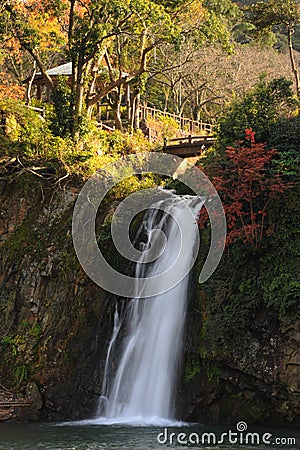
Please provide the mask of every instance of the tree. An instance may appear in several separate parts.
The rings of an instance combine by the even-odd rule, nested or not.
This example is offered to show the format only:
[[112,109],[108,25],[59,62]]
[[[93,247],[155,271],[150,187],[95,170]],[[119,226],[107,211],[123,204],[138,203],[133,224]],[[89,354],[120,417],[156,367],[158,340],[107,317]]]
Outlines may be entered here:
[[[225,157],[221,164],[218,160],[205,168],[211,176],[212,181],[222,200],[227,220],[227,245],[239,241],[251,246],[252,250],[256,252],[260,248],[263,237],[272,233],[272,228],[267,225],[267,211],[271,200],[276,199],[288,189],[292,187],[292,183],[285,183],[279,174],[273,173],[271,163],[278,151],[272,149],[267,149],[265,144],[255,143],[255,134],[251,129],[247,129],[245,138],[233,147],[228,147],[225,152]],[[200,211],[199,221],[200,227],[205,228],[207,221],[207,213],[205,209]]]
[[[230,54],[219,45],[207,43],[200,48],[194,46],[193,42],[184,42],[179,52],[169,46],[162,46],[156,50],[156,65],[150,64],[146,91],[143,96],[147,102],[154,105],[160,109],[165,110],[188,117],[194,117],[195,120],[214,121],[219,117],[223,110],[227,111],[229,105],[233,98],[237,101],[259,82],[261,73],[266,74],[265,83],[283,75],[287,78],[291,77],[288,56],[279,53],[273,49],[256,45],[247,45],[235,44],[234,52]],[[239,139],[243,138],[244,130],[248,124],[244,124],[240,131]]]
[[[190,2],[179,0],[164,2],[157,2],[149,0],[62,0],[6,0],[3,5],[0,26],[2,42],[12,38],[18,42],[21,48],[31,56],[44,76],[49,89],[55,94],[56,87],[48,73],[43,57],[45,46],[50,50],[60,52],[65,59],[71,59],[73,72],[71,86],[73,101],[71,106],[74,119],[73,136],[77,133],[83,115],[91,116],[94,105],[108,94],[114,93],[117,115],[120,102],[121,91],[130,83],[137,83],[142,74],[147,71],[149,59],[155,48],[165,42],[178,42],[181,32],[187,32],[181,19],[191,5],[197,4],[198,9],[202,10],[201,1],[195,0]],[[105,71],[102,67],[105,60]]]
[[267,82],[263,76],[259,83],[239,98],[234,98],[230,105],[224,110],[222,115],[219,120],[218,143],[218,147],[222,153],[226,147],[234,144],[235,142],[243,139],[245,129],[251,128],[256,130],[256,138],[259,143],[269,142],[271,136],[278,121],[282,117],[286,117],[290,116],[295,108],[295,102],[291,88],[291,82],[282,77]]
[[290,61],[295,80],[297,95],[300,99],[300,82],[298,66],[295,58],[293,46],[293,37],[296,25],[300,23],[299,7],[294,0],[269,0],[266,2],[256,2],[247,9],[251,13],[250,18],[251,20],[258,30],[264,33],[270,31],[275,26],[282,26],[287,34],[290,59]]

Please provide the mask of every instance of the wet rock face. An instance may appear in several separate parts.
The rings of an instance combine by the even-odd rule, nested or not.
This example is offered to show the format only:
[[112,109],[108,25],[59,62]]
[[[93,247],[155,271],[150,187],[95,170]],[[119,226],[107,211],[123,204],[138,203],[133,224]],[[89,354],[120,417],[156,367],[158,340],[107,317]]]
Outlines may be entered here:
[[39,420],[42,406],[42,398],[38,388],[35,383],[32,382],[27,384],[26,391],[24,395],[18,395],[4,388],[4,386],[0,387],[0,422],[11,421],[11,420],[20,421],[32,421]]
[[291,421],[293,421],[295,414],[300,415],[300,320],[295,321],[288,317],[283,324],[283,328],[286,339],[281,349],[280,369],[278,372],[278,380],[288,388],[288,399],[286,400],[280,405],[282,413]]
[[[71,227],[73,205],[80,187],[71,182],[62,190],[34,177],[26,175],[13,184],[1,181],[0,193],[0,383],[8,390],[11,403],[5,410],[0,406],[0,420],[32,420],[39,419],[62,420],[88,418],[94,414],[101,388],[106,352],[112,329],[115,301],[88,279],[78,263],[73,249]],[[229,270],[230,260],[225,260],[224,265],[207,286],[192,286],[190,308],[187,316],[183,371],[178,401],[178,417],[186,420],[216,423],[243,420],[248,422],[299,423],[300,405],[300,363],[299,356],[300,322],[293,317],[281,317],[271,308],[266,308],[262,303],[259,292],[253,284],[249,297],[245,288],[241,295],[241,303],[234,309],[237,296],[236,280],[231,287],[228,281],[235,276]],[[244,270],[248,278],[250,271],[248,260]],[[107,211],[102,211],[103,217],[110,213],[108,204]],[[23,406],[17,406],[11,401],[23,402]],[[237,267],[234,261],[233,270]]]
[[104,358],[108,339],[110,334],[110,323],[112,303],[105,301],[106,293],[89,280],[79,265],[73,249],[71,230],[72,211],[78,188],[73,186],[62,190],[28,176],[12,184],[2,184],[0,203],[0,247],[1,251],[0,270],[0,383],[11,391],[21,394],[33,404],[32,418],[63,419],[71,419],[91,416],[95,408],[101,386],[101,362]]
[[185,419],[207,423],[235,423],[241,420],[252,423],[289,424],[300,425],[300,396],[299,392],[300,372],[300,356],[299,333],[300,321],[289,316],[279,318],[277,313],[272,309],[267,310],[258,302],[245,326],[241,326],[231,330],[221,324],[227,316],[219,311],[212,314],[205,292],[194,292],[187,320],[187,330],[193,330],[193,333],[187,333],[185,347],[185,368],[179,402],[179,410]]

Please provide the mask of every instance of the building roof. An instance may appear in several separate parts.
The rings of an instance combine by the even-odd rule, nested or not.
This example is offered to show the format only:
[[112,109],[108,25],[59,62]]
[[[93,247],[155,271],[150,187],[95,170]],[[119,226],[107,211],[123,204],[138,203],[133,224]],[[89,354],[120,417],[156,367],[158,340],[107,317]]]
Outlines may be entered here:
[[[58,76],[62,75],[71,76],[72,74],[72,62],[68,62],[68,63],[63,64],[47,70],[46,72],[52,77],[53,76]],[[34,77],[34,81],[42,80],[43,76],[41,72],[37,72]],[[23,83],[28,83],[32,78],[32,76],[30,76],[24,80]]]
[[[72,75],[72,62],[69,62],[47,70],[48,75],[52,76],[67,75]],[[39,72],[35,75],[42,75],[41,72]]]
[[[68,62],[68,63],[63,64],[47,70],[47,74],[52,77],[53,76],[58,76],[62,75],[71,76],[72,74],[72,62]],[[35,81],[43,79],[43,76],[41,72],[37,72],[35,75],[34,79]],[[107,67],[103,66],[99,70],[98,68],[98,72],[107,71]],[[24,82],[24,83],[28,83],[31,78],[32,77],[28,77]],[[122,72],[122,76],[124,77],[128,76],[128,74],[124,72]]]

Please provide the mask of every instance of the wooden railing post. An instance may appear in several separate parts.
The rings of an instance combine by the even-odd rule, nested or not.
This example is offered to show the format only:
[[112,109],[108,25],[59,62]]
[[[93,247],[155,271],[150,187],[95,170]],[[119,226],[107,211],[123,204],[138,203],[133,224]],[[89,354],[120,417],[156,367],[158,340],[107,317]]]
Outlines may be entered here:
[[155,108],[150,107],[145,104],[140,107],[140,117],[146,121],[150,115],[151,119],[157,120],[161,117],[171,118],[177,122],[182,130],[183,134],[188,134],[192,135],[196,132],[201,135],[206,134],[213,134],[213,125],[205,123],[201,121],[197,121],[191,118],[187,118],[181,115],[176,115],[176,112],[171,113],[166,111],[162,111]]

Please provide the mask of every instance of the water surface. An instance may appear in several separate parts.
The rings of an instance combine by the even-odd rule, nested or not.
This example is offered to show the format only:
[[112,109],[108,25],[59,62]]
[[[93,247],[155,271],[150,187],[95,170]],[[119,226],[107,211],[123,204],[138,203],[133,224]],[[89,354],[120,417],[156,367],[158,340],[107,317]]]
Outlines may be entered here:
[[[166,427],[115,425],[99,425],[81,422],[76,424],[75,422],[67,424],[42,423],[14,424],[5,423],[0,425],[0,450],[34,450],[38,449],[49,450],[151,450],[190,448],[216,449],[227,450],[232,449],[241,450],[270,448],[268,449],[285,448],[292,450],[300,449],[300,430],[292,427],[284,428],[277,428],[249,426],[247,432],[257,432],[261,435],[266,432],[270,433],[275,437],[294,437],[298,440],[295,445],[256,445],[252,446],[246,445],[213,444],[197,445],[181,445],[171,436],[172,444],[170,444],[170,433],[184,433],[188,436],[192,433],[196,433],[200,436],[204,433],[214,432],[219,438],[222,432],[228,431],[229,427],[225,426],[214,427],[203,425],[167,427],[168,443],[160,444],[157,439],[158,433],[164,433],[159,437],[164,441]],[[234,425],[231,431],[236,431]]]

